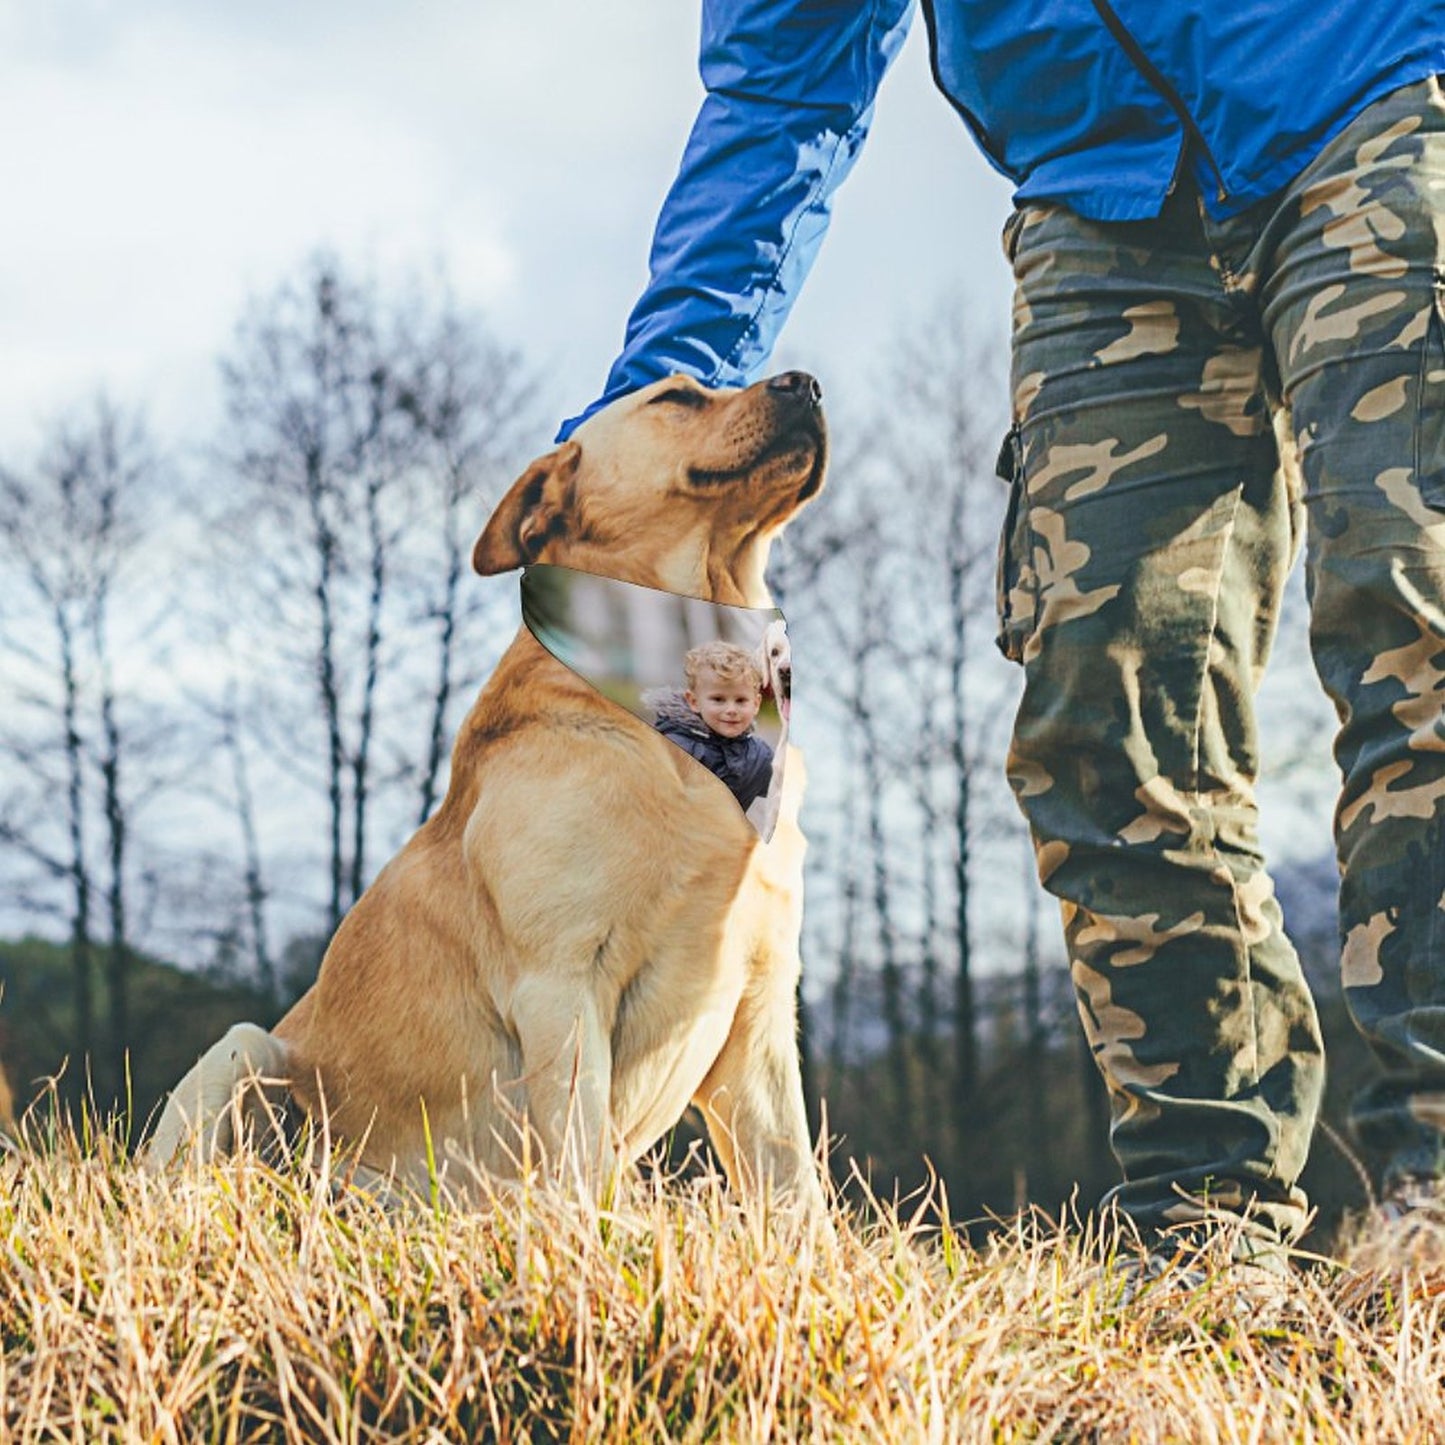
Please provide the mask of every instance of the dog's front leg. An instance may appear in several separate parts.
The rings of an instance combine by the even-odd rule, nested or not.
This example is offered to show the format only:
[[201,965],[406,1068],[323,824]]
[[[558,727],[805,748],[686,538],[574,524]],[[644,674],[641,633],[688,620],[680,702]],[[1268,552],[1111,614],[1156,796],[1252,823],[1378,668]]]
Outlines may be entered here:
[[552,976],[520,982],[511,999],[511,1017],[522,1050],[529,1128],[541,1148],[546,1167],[561,1181],[577,1184],[592,1197],[599,1198],[612,1179],[617,1161],[610,1119],[611,1041],[594,997],[585,982],[569,983]]
[[708,1125],[709,1134],[733,1186],[746,1195],[776,1190],[788,1195],[810,1215],[821,1219],[825,1206],[810,1143],[796,1033],[796,1005],[787,970],[782,977],[768,978],[746,990],[724,1047],[694,1098]]

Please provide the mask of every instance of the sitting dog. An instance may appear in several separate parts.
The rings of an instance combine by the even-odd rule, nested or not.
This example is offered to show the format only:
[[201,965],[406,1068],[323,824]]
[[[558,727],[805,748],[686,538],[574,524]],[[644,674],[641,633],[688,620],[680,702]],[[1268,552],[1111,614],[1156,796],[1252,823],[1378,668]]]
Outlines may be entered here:
[[[339,926],[312,987],[273,1030],[238,1024],[202,1058],[171,1095],[146,1156],[156,1167],[174,1158],[193,1135],[205,1155],[232,1147],[247,1097],[297,1104],[361,1147],[363,1167],[414,1190],[427,1188],[430,1156],[443,1171],[456,1158],[500,1177],[516,1176],[530,1160],[598,1195],[618,1167],[638,1158],[695,1102],[734,1187],[778,1187],[812,1210],[822,1202],[804,1111],[796,1030],[803,844],[797,822],[802,760],[790,760],[776,833],[764,845],[718,778],[556,660],[523,627],[479,696],[455,741],[449,790],[439,810],[383,870]],[[475,570],[487,576],[532,563],[551,563],[708,600],[756,608],[771,605],[763,575],[772,538],[823,485],[827,438],[814,379],[789,372],[740,391],[713,391],[677,376],[613,402],[525,472],[500,503],[473,549]]]

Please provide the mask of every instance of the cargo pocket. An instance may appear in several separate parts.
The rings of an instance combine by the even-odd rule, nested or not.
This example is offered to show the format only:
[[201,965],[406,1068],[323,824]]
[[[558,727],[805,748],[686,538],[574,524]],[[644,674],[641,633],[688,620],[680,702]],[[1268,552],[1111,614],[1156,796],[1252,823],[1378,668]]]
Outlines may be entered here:
[[1414,457],[1416,483],[1423,500],[1433,508],[1445,510],[1445,271],[1437,270],[1434,276],[1433,297],[1426,337],[1421,357],[1415,434]]
[[1017,427],[1012,427],[1005,437],[998,456],[995,472],[1009,487],[1008,502],[1000,538],[996,579],[996,600],[998,619],[997,646],[1013,662],[1023,663],[1025,646],[1034,629],[1036,602],[1031,539],[1021,437]]

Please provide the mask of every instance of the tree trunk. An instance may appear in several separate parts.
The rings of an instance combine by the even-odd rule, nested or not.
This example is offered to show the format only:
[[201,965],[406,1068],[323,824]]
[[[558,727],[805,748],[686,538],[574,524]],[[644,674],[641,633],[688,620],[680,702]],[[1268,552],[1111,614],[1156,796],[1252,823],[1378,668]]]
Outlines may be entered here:
[[[842,922],[836,971],[832,991],[829,1045],[829,1075],[834,1084],[842,1080],[847,1062],[852,999],[857,969],[857,928],[861,890],[858,875],[856,841],[856,790],[849,788],[845,792],[842,827]],[[851,762],[845,761],[844,777],[852,776]]]
[[83,741],[79,731],[79,686],[73,629],[62,604],[56,603],[54,615],[61,654],[63,724],[67,773],[67,797],[72,901],[71,910],[71,944],[74,1022],[73,1043],[75,1054],[69,1076],[69,1094],[77,1102],[84,1098],[93,1042],[94,1001],[92,988],[90,921],[91,881],[86,857]]
[[964,1118],[979,1083],[975,1001],[971,966],[970,889],[971,837],[971,761],[968,750],[968,721],[965,678],[967,655],[965,582],[967,571],[964,526],[964,504],[961,488],[953,497],[949,520],[949,608],[951,621],[950,692],[953,712],[950,749],[956,782],[954,821],[955,847],[955,930],[958,955],[954,1004],[954,1104],[960,1122]]
[[314,452],[307,457],[308,501],[318,562],[313,594],[316,603],[318,626],[317,677],[327,738],[327,788],[330,855],[329,882],[328,933],[334,933],[344,912],[343,891],[345,876],[343,848],[345,751],[341,725],[341,706],[335,654],[336,640],[333,592],[337,559],[337,542],[324,515],[323,482],[320,456]]
[[937,738],[933,689],[925,684],[920,689],[919,745],[914,766],[918,776],[916,795],[920,812],[920,834],[918,848],[920,858],[923,908],[917,1029],[922,1099],[926,1117],[935,1127],[942,1119],[941,1062],[938,1049],[940,900],[936,872],[941,820],[933,796],[933,756]]
[[[865,640],[859,666],[854,673],[855,689],[850,704],[862,744],[862,785],[866,800],[868,840],[872,867],[872,898],[878,931],[884,1020],[889,1035],[888,1053],[892,1095],[891,1122],[896,1144],[903,1145],[912,1135],[912,1093],[909,1074],[909,1031],[903,974],[898,955],[897,932],[893,916],[886,835],[883,816],[883,768],[876,723],[865,681],[869,673],[867,658],[873,649],[871,638]],[[866,619],[872,615],[867,598],[862,609]]]
[[386,545],[379,513],[381,481],[374,477],[367,487],[367,517],[370,560],[370,589],[368,595],[363,687],[352,771],[352,811],[353,831],[350,888],[350,902],[355,903],[365,887],[366,828],[370,787],[369,766],[375,719],[376,692],[380,673],[380,653],[382,638],[382,612],[386,580]]
[[437,799],[441,766],[445,754],[446,718],[452,690],[458,599],[463,568],[462,552],[456,533],[453,509],[449,509],[447,532],[447,564],[442,604],[439,610],[437,681],[432,704],[427,751],[422,774],[417,827],[421,826],[429,817]]
[[267,890],[264,879],[264,868],[255,818],[254,802],[244,750],[239,730],[235,697],[235,687],[233,682],[228,691],[222,715],[223,743],[230,758],[238,821],[241,830],[244,855],[244,886],[252,949],[254,974],[260,988],[273,1005],[280,1002],[275,966],[270,950],[266,920]]
[[127,1053],[129,1042],[129,980],[130,962],[127,929],[125,871],[128,834],[126,813],[121,792],[121,735],[116,716],[114,691],[110,678],[103,623],[104,602],[102,598],[95,630],[95,647],[102,661],[101,722],[104,745],[100,766],[103,784],[103,803],[108,839],[109,877],[107,891],[110,935],[107,958],[107,987],[109,1011],[109,1084],[118,1099],[126,1097]]

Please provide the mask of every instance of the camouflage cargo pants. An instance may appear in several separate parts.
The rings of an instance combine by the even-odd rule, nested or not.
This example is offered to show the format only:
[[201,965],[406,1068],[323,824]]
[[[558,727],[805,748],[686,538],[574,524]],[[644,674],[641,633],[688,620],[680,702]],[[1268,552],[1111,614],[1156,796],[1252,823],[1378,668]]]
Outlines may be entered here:
[[[1035,839],[1041,879],[1060,899],[1081,1016],[1112,1097],[1112,1141],[1125,1173],[1117,1201],[1149,1227],[1197,1217],[1202,1206],[1253,1207],[1284,1235],[1301,1227],[1305,1202],[1297,1185],[1317,1113],[1324,1067],[1315,1010],[1282,923],[1258,842],[1253,786],[1259,765],[1253,705],[1305,514],[1313,658],[1342,721],[1335,751],[1344,778],[1336,831],[1342,872],[1343,981],[1354,1016],[1384,1064],[1382,1081],[1357,1103],[1360,1136],[1391,1153],[1394,1171],[1440,1173],[1445,1110],[1445,96],[1434,80],[1400,90],[1362,113],[1286,191],[1223,223],[1207,219],[1191,186],[1180,185],[1157,221],[1096,225],[1048,204],[1024,207],[1004,232],[1015,273],[1013,495],[1001,566],[1002,644],[1026,669],[1008,772]],[[1282,406],[1298,444],[1304,496],[1280,468],[1272,420]]]

